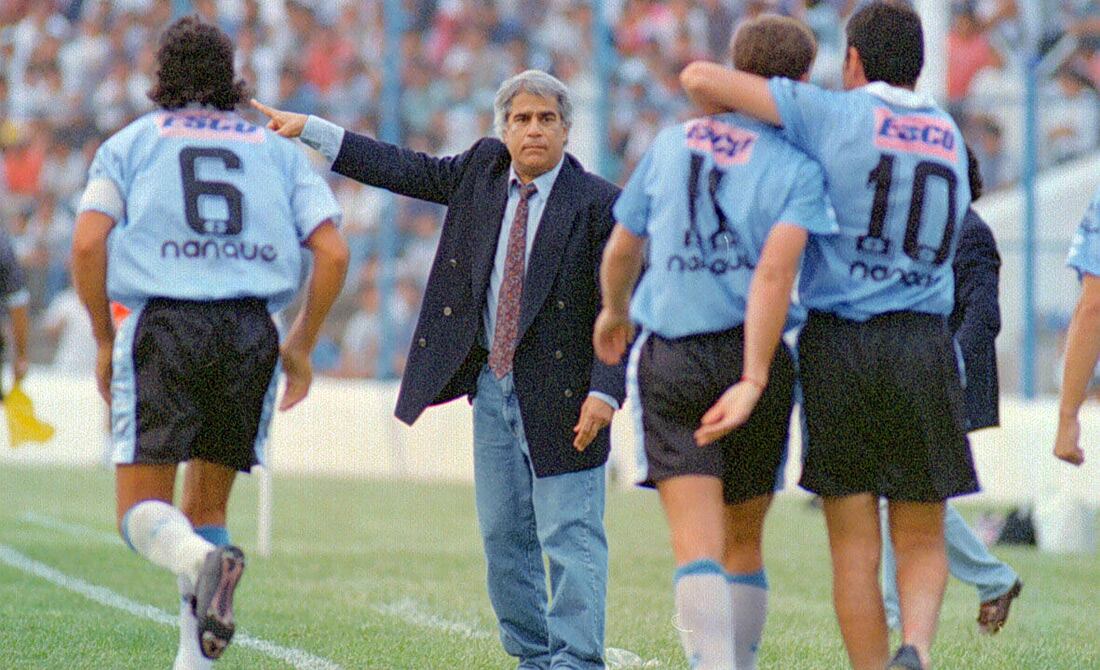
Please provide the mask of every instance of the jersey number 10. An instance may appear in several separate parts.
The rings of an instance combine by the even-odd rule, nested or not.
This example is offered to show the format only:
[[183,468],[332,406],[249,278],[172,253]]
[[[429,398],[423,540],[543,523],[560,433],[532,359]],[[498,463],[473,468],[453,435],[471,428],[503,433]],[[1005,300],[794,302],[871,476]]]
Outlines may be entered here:
[[[907,223],[903,243],[903,251],[911,260],[941,265],[947,260],[955,228],[957,179],[953,170],[943,164],[922,160],[915,168]],[[868,185],[875,185],[875,191],[868,233],[857,238],[857,249],[861,252],[885,255],[890,253],[891,240],[883,236],[889,205],[889,196],[893,180],[895,156],[882,153],[879,163],[868,175]],[[942,240],[937,248],[920,244],[920,229],[923,222],[924,201],[928,180],[934,176],[946,182],[948,199],[947,213]]]

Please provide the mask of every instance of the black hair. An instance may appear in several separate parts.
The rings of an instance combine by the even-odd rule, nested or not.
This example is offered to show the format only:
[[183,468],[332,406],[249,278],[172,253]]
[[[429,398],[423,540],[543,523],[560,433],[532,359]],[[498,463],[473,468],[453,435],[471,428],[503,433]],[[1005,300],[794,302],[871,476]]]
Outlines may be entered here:
[[857,51],[863,64],[866,77],[869,82],[881,81],[891,85],[910,88],[915,86],[923,66],[924,39],[920,18],[910,5],[899,0],[877,0],[857,11],[849,21],[847,29],[847,45]]
[[236,79],[234,73],[234,47],[228,36],[215,26],[205,23],[196,17],[183,17],[169,26],[162,35],[157,55],[156,83],[147,96],[162,109],[177,109],[193,103],[228,111],[245,102],[249,96],[245,81]]

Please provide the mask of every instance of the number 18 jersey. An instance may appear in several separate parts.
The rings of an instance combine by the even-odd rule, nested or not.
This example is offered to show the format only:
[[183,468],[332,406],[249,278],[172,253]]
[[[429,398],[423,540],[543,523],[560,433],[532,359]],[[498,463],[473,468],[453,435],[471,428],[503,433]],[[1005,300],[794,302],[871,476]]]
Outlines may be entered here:
[[810,85],[777,78],[768,82],[782,120],[784,138],[819,162],[825,172],[826,190],[839,226],[839,235],[810,237],[804,259],[799,288],[800,300],[808,309],[831,312],[849,320],[863,321],[888,311],[910,311],[948,315],[953,307],[954,286],[952,264],[957,244],[957,232],[971,199],[965,145],[956,123],[928,97],[879,82],[848,92],[832,92]]
[[81,209],[101,210],[117,220],[110,236],[107,287],[109,299],[134,308],[152,296],[201,301],[250,297],[264,298],[273,313],[291,301],[300,286],[302,270],[302,244],[323,221],[339,222],[340,209],[328,185],[311,167],[303,151],[293,143],[230,112],[199,108],[148,113],[111,137],[99,149],[89,170],[89,185],[107,179],[122,199],[122,212],[86,200]]

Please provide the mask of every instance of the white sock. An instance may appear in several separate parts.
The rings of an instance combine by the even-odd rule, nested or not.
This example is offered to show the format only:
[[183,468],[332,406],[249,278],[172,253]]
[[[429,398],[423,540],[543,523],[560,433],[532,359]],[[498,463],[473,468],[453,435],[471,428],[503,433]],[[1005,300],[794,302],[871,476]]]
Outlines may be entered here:
[[125,539],[133,549],[156,565],[167,569],[194,584],[207,554],[214,549],[214,545],[197,535],[185,515],[173,506],[159,500],[147,500],[134,505],[125,515],[122,526]]
[[212,670],[214,662],[202,655],[198,640],[197,621],[192,608],[191,600],[193,596],[194,586],[186,577],[179,576],[178,583],[181,600],[180,604],[179,623],[180,635],[178,652],[171,670]]
[[767,616],[768,596],[768,587],[764,569],[753,573],[729,575],[729,585],[732,607],[732,628],[737,670],[757,670],[757,654]]
[[703,559],[682,566],[675,572],[675,600],[678,626],[684,648],[692,670],[734,670],[734,641],[728,633],[734,629],[727,576],[721,566],[716,561]]

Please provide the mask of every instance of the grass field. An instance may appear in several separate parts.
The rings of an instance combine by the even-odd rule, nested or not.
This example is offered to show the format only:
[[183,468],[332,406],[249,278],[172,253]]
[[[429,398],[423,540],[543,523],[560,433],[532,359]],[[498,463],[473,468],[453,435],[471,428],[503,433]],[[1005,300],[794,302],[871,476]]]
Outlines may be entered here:
[[[473,510],[473,491],[467,486],[400,482],[275,478],[274,555],[266,559],[253,555],[236,603],[244,642],[233,646],[217,667],[223,670],[251,668],[384,669],[505,669],[515,665],[500,649],[484,585],[484,569]],[[143,669],[170,668],[176,644],[174,579],[126,549],[113,535],[113,479],[107,470],[0,468],[0,669]],[[974,589],[956,582],[950,584],[935,652],[938,670],[1100,669],[1100,559],[1051,556],[1020,548],[1000,551],[1022,574],[1026,587],[1005,630],[993,639],[978,635],[974,621],[977,609]],[[772,606],[759,667],[784,670],[844,668],[844,655],[832,611],[824,525],[820,515],[794,498],[781,499],[769,519],[766,543]],[[639,490],[609,494],[607,518],[611,556],[607,644],[636,654],[652,668],[685,668],[671,616],[671,558],[656,495]],[[247,553],[255,544],[256,484],[243,477],[233,501],[230,530]]]

